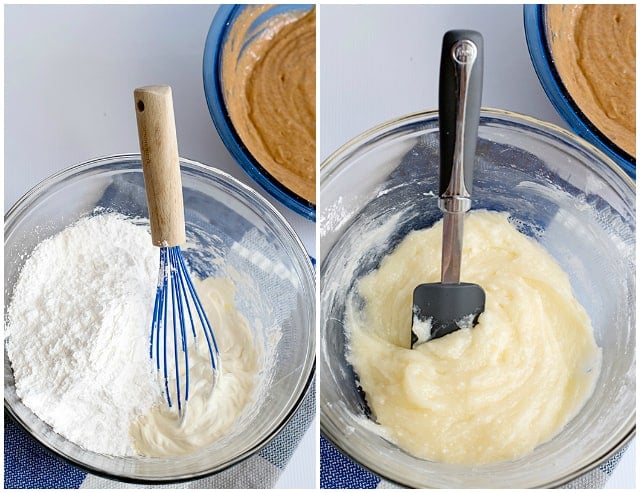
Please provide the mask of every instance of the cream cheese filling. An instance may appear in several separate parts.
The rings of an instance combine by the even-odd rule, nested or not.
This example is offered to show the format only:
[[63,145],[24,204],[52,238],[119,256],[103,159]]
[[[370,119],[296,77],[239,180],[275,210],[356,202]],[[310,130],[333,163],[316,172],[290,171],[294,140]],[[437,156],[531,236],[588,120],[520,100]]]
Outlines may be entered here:
[[459,331],[410,349],[412,290],[422,282],[439,282],[442,222],[429,229],[411,233],[381,263],[378,269],[360,280],[357,289],[364,302],[364,307],[353,300],[347,305],[346,324],[349,340],[348,359],[353,365],[369,405],[385,436],[412,455],[434,461],[474,465],[512,459],[523,456],[558,433],[579,411],[592,392],[600,371],[601,351],[596,344],[588,314],[574,297],[568,277],[550,255],[535,241],[518,232],[505,214],[478,210],[466,216],[461,280],[479,284],[486,291],[486,308],[476,327]]

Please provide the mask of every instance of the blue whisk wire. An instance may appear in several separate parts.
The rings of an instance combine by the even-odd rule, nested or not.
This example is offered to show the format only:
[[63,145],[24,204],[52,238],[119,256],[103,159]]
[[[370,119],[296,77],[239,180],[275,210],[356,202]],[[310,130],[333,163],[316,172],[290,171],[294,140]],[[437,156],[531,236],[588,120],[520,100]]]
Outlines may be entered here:
[[180,268],[185,275],[183,277],[186,281],[190,293],[194,301],[195,307],[200,319],[208,346],[212,367],[215,371],[217,368],[216,359],[214,356],[214,352],[219,355],[219,351],[216,339],[210,324],[190,278],[188,275],[186,266],[183,258],[180,256],[179,260]]
[[[188,335],[190,331],[195,345],[198,339],[197,321],[199,320],[208,347],[214,383],[219,366],[218,360],[219,350],[215,336],[189,274],[180,246],[160,247],[160,266],[150,334],[150,358],[155,361],[155,366],[158,373],[162,372],[165,396],[169,407],[173,406],[174,402],[171,397],[168,357],[168,331],[172,337],[174,362],[175,394],[179,415],[181,416],[189,398],[189,374]],[[171,305],[171,318],[172,328],[168,327],[169,305]],[[184,383],[181,379],[181,368],[184,368]],[[198,317],[193,316],[192,305]]]
[[169,408],[176,404],[182,419],[188,401],[190,384],[189,365],[196,362],[196,358],[189,358],[190,341],[198,349],[197,341],[204,335],[209,350],[212,372],[212,382],[214,386],[220,370],[218,346],[211,327],[191,279],[179,245],[186,243],[186,236],[180,167],[171,87],[166,85],[152,85],[135,89],[134,96],[142,165],[151,229],[151,238],[154,245],[160,246],[160,266],[150,333],[150,359],[154,361],[158,379],[164,379],[163,389]]

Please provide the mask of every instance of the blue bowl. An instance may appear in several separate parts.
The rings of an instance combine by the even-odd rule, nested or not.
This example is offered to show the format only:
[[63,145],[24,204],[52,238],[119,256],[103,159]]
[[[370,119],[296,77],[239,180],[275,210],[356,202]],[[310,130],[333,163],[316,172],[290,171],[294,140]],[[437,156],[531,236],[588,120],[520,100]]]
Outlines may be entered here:
[[600,149],[635,180],[636,174],[636,159],[619,147],[607,137],[585,116],[566,89],[554,64],[547,38],[546,6],[529,4],[524,6],[524,25],[527,44],[534,68],[546,94],[557,111],[575,133]]
[[[247,174],[265,190],[282,204],[309,220],[315,221],[316,215],[315,205],[297,194],[285,186],[276,179],[255,159],[239,137],[227,110],[224,98],[221,78],[222,58],[225,44],[235,21],[244,9],[253,7],[250,5],[221,5],[215,15],[206,38],[203,60],[203,75],[205,96],[209,110],[215,126],[223,142],[234,158]],[[254,23],[257,27],[270,17],[292,10],[303,11],[311,9],[312,5],[291,5],[275,6],[257,18]]]

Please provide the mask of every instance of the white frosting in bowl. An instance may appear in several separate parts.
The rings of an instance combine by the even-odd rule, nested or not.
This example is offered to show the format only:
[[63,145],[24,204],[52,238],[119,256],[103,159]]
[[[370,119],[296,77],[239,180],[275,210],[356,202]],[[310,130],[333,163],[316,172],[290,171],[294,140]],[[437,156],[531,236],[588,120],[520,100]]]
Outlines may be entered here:
[[419,283],[440,281],[441,221],[429,229],[411,232],[381,263],[379,268],[358,280],[357,291],[364,303],[353,300],[347,305],[346,324],[349,339],[349,360],[353,365],[374,417],[383,430],[382,434],[411,454],[421,458],[449,463],[482,464],[517,458],[552,438],[577,414],[592,392],[600,371],[601,351],[596,344],[588,314],[575,298],[567,276],[548,253],[533,240],[518,232],[509,222],[507,214],[479,211],[466,215],[461,281],[478,283],[486,291],[486,307],[475,328],[461,330],[410,349],[412,291]]

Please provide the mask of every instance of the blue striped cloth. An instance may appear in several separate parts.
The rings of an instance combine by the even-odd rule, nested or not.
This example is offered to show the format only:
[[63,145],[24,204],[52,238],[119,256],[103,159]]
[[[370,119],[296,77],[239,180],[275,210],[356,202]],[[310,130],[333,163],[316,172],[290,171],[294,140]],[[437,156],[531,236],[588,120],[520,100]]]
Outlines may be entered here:
[[[320,462],[320,487],[335,489],[366,489],[392,487],[398,486],[384,480],[352,461],[341,453],[325,438],[321,437],[320,444],[321,457]],[[607,461],[597,468],[569,483],[562,488],[603,488],[624,453],[626,446]]]
[[51,455],[25,431],[11,420],[5,417],[4,438],[4,458],[5,488],[41,488],[45,489],[66,488],[79,488],[86,475],[87,474],[60,459]]

